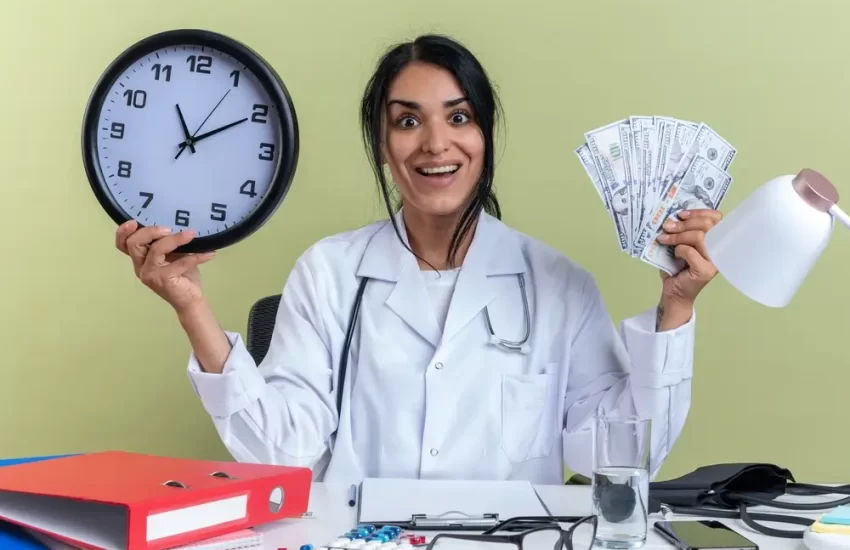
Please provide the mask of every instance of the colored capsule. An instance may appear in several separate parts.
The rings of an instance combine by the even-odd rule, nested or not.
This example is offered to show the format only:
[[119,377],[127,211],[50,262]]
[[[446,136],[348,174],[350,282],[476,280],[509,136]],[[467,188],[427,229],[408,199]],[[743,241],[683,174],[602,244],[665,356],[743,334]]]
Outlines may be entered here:
[[300,547],[300,550],[311,550],[313,549],[313,545],[311,544],[305,544]]

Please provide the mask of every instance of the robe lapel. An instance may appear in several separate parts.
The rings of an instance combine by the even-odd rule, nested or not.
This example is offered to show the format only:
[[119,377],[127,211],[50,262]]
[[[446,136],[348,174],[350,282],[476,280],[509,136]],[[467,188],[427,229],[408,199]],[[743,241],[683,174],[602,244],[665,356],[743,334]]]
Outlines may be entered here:
[[439,344],[441,330],[430,310],[429,296],[415,256],[404,246],[409,242],[400,211],[395,218],[404,243],[399,238],[392,224],[389,220],[375,235],[367,246],[357,275],[396,283],[385,301],[386,305],[415,332],[435,347]]
[[395,217],[402,238],[401,242],[390,220],[378,231],[367,246],[357,275],[396,283],[386,299],[386,305],[415,332],[436,347],[454,337],[496,297],[504,286],[501,276],[518,274],[526,270],[525,262],[515,235],[500,221],[484,213],[480,216],[473,239],[460,271],[443,331],[437,324],[431,309],[430,298],[416,258],[405,246],[409,242],[400,211]]
[[446,342],[456,335],[492,301],[497,297],[504,287],[503,276],[525,272],[525,262],[515,236],[502,222],[491,216],[482,213],[476,228],[475,234],[459,274],[442,337],[442,343]]

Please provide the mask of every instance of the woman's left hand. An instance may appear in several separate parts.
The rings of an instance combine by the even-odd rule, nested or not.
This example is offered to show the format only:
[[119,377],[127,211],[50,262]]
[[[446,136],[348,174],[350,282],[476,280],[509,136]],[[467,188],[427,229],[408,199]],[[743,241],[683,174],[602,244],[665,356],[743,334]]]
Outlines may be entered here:
[[686,309],[689,313],[699,293],[717,275],[717,269],[709,259],[704,243],[704,238],[707,231],[720,221],[722,215],[718,210],[703,209],[681,211],[677,215],[681,221],[668,220],[663,226],[663,231],[658,238],[659,243],[670,246],[674,246],[675,256],[685,261],[687,266],[673,277],[662,271],[663,291],[662,301],[668,309],[671,305]]

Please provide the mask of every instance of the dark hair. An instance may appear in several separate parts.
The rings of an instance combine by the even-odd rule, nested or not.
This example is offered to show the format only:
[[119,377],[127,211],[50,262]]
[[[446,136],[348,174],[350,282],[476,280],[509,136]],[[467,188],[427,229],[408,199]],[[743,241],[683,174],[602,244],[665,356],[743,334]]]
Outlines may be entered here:
[[495,167],[494,154],[494,129],[501,111],[498,98],[483,67],[472,53],[457,41],[443,35],[427,34],[418,37],[412,41],[400,43],[387,50],[380,60],[374,73],[368,82],[362,99],[360,117],[363,137],[376,178],[391,220],[400,239],[399,230],[393,215],[401,205],[392,206],[388,186],[382,167],[382,145],[384,138],[382,131],[382,120],[388,90],[395,77],[411,62],[418,61],[436,65],[450,72],[458,82],[473,108],[475,119],[483,134],[485,143],[484,160],[481,175],[471,202],[461,216],[452,238],[447,259],[452,264],[461,243],[482,210],[500,219],[501,210],[493,188]]

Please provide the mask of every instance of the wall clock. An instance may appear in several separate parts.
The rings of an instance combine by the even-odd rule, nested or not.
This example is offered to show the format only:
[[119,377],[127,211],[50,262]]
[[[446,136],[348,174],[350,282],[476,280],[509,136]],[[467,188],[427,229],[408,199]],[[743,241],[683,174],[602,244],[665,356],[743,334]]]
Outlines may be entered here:
[[196,230],[196,239],[179,249],[180,253],[218,250],[246,238],[269,220],[286,196],[297,166],[299,139],[296,113],[287,89],[270,64],[243,43],[207,30],[181,29],[154,34],[130,46],[109,65],[94,86],[84,113],[82,144],[85,171],[92,190],[103,209],[118,224],[135,218],[141,226],[169,226],[173,231]]

